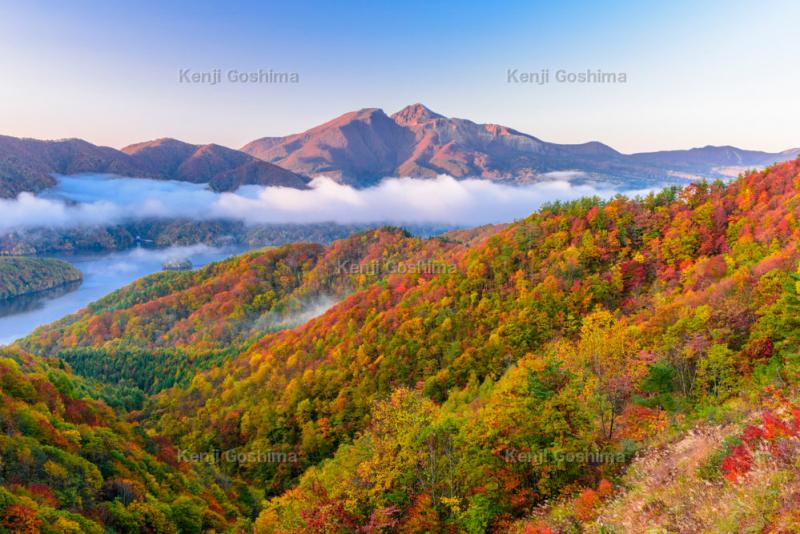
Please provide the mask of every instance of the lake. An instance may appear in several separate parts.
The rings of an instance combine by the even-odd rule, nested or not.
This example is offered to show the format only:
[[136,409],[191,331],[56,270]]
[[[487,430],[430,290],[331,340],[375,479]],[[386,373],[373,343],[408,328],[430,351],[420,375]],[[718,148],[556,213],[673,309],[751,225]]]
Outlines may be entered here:
[[77,311],[113,291],[130,283],[139,278],[162,270],[163,262],[170,260],[189,259],[195,268],[245,252],[247,248],[239,247],[213,248],[203,245],[172,247],[165,249],[151,249],[139,248],[118,252],[88,255],[50,256],[69,262],[83,273],[83,282],[35,294],[0,302],[0,345],[6,345],[29,334],[37,327],[54,321]]

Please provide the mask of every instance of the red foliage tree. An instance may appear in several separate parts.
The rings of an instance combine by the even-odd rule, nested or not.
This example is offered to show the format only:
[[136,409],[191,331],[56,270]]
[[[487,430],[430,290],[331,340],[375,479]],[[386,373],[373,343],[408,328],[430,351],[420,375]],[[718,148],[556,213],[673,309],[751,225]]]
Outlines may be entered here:
[[38,534],[40,531],[40,526],[42,522],[37,516],[35,511],[22,505],[12,504],[7,507],[3,512],[3,518],[0,524],[13,534]]
[[733,448],[730,453],[722,462],[722,470],[725,478],[732,482],[736,482],[750,470],[752,466],[753,460],[752,454],[746,445],[742,444]]
[[596,510],[600,502],[600,498],[597,492],[591,488],[587,488],[581,492],[575,502],[575,516],[582,521],[589,521],[593,519],[596,513]]

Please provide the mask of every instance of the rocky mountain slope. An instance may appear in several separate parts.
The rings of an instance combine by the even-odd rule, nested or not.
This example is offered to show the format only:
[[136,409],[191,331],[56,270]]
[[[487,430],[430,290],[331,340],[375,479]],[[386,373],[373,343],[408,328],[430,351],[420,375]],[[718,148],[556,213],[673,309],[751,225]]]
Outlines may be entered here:
[[79,139],[48,141],[0,136],[0,198],[11,198],[23,191],[37,192],[54,185],[53,174],[105,173],[210,184],[216,191],[230,191],[247,184],[305,187],[309,176],[325,175],[359,187],[371,185],[388,176],[430,177],[445,173],[458,178],[471,177],[520,183],[544,179],[547,172],[578,171],[596,177],[645,184],[672,179],[734,176],[745,169],[760,167],[795,157],[800,149],[774,153],[710,146],[696,149],[633,154],[623,154],[602,143],[560,144],[547,142],[525,133],[497,124],[479,124],[465,119],[449,118],[430,110],[421,104],[413,104],[390,116],[380,109],[368,108],[348,113],[302,133],[281,137],[270,137],[254,140],[239,151],[213,144],[194,145],[168,138],[134,144],[119,150],[94,145]]
[[306,179],[294,173],[272,164],[266,164],[244,153],[215,144],[201,145],[193,145],[173,139],[166,138],[153,141],[131,145],[122,149],[123,153],[129,155],[139,168],[145,169],[153,176],[167,179],[197,183],[209,183],[215,191],[232,191],[243,185],[269,185],[302,188],[306,185]]
[[507,127],[495,124],[478,124],[465,119],[449,118],[430,110],[421,104],[413,104],[390,116],[380,109],[370,108],[348,113],[305,132],[280,138],[262,138],[247,144],[241,150],[259,158],[306,175],[326,175],[357,186],[369,185],[386,176],[429,177],[444,173],[459,178],[469,177],[520,182],[540,179],[547,172],[574,170],[612,176],[624,180],[652,181],[688,175],[722,176],[727,172],[719,167],[754,168],[795,157],[797,150],[778,153],[747,151],[731,147],[707,147],[699,149],[625,155],[602,143],[564,144],[550,143]]
[[209,183],[217,191],[231,191],[244,184],[277,185],[300,188],[305,187],[307,180],[301,176],[243,153],[217,145],[192,145],[171,139],[163,139],[129,146],[120,151],[107,147],[100,147],[79,139],[48,141],[0,136],[0,198],[12,198],[24,191],[38,192],[56,184],[52,174],[108,173],[124,176],[187,181],[195,183]]

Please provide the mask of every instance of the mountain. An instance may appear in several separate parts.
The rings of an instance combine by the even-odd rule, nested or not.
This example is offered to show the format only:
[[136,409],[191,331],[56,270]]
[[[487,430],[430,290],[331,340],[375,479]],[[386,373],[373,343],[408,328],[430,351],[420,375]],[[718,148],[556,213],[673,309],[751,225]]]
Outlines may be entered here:
[[[263,490],[253,532],[635,532],[653,528],[681,532],[731,532],[743,525],[761,532],[792,531],[800,522],[796,509],[800,475],[799,321],[800,299],[800,159],[744,175],[731,182],[673,187],[640,199],[584,199],[551,205],[515,223],[421,241],[393,228],[357,235],[324,248],[300,244],[254,253],[195,272],[149,276],[63,321],[40,330],[19,345],[30,351],[68,362],[87,380],[136,386],[139,376],[181,377],[172,389],[154,388],[148,402],[129,415],[146,436],[159,436],[180,451],[234,451],[246,461],[218,464],[214,475],[232,500],[248,487]],[[200,364],[192,377],[191,358],[225,345],[232,349]],[[335,298],[307,314],[304,306],[325,294]],[[21,488],[0,478],[5,491],[21,493]]]
[[23,139],[0,135],[0,198],[11,198],[23,191],[37,192],[56,184],[52,174],[76,174],[88,172],[110,173],[132,177],[142,172],[127,155],[108,147],[99,147],[78,139],[70,139],[58,141],[42,141],[31,139]]
[[359,186],[372,184],[387,176],[429,177],[444,173],[460,178],[473,177],[521,182],[540,179],[547,172],[576,170],[630,180],[654,181],[689,174],[720,177],[726,173],[718,167],[758,167],[794,157],[796,152],[770,153],[742,150],[731,147],[708,147],[700,149],[625,155],[599,142],[579,144],[560,144],[545,142],[533,136],[497,124],[478,124],[465,119],[449,118],[432,111],[421,104],[413,104],[390,116],[379,109],[370,108],[348,113],[305,132],[282,138],[271,137],[255,140],[241,148],[243,152],[306,175],[325,175]]
[[717,168],[732,168],[740,170],[744,168],[761,168],[776,162],[796,158],[800,153],[800,149],[792,149],[777,153],[771,153],[749,150],[744,150],[730,146],[707,146],[686,150],[677,150],[632,154],[630,158],[650,165],[677,170],[684,170],[688,172],[696,172],[701,171],[710,172]]
[[578,171],[601,178],[640,183],[645,185],[683,178],[734,176],[743,170],[767,165],[796,157],[800,148],[774,153],[743,150],[733,147],[709,147],[625,155],[602,143],[564,144],[551,143],[501,125],[476,123],[435,113],[421,104],[413,104],[390,116],[380,109],[368,108],[348,113],[302,133],[283,137],[269,137],[251,141],[239,151],[214,144],[194,145],[167,138],[130,145],[121,150],[93,145],[82,140],[43,141],[0,136],[0,198],[12,198],[23,191],[38,192],[55,184],[52,174],[103,173],[210,184],[216,191],[231,191],[243,185],[273,185],[304,189],[310,176],[325,175],[356,186],[372,185],[387,176],[432,177],[441,174],[521,183],[545,179],[544,174],[561,171]]
[[48,141],[0,136],[0,198],[12,198],[24,191],[37,192],[56,184],[52,174],[106,173],[124,176],[187,181],[195,183],[209,183],[217,191],[229,191],[246,184],[275,185],[303,188],[307,181],[304,177],[237,151],[216,145],[193,145],[170,139],[163,139],[129,146],[121,151],[112,148],[96,146],[79,139]]
[[270,138],[255,141],[245,146],[242,151],[266,161],[282,161],[284,166],[308,174],[322,174],[363,185],[376,181],[385,176],[393,175],[398,166],[411,154],[414,143],[413,134],[385,114],[382,110],[370,108],[348,113],[303,133],[280,139]]
[[430,177],[445,173],[458,177],[474,176],[491,179],[523,179],[544,171],[560,169],[578,157],[590,159],[598,155],[615,156],[615,151],[598,143],[586,145],[556,145],[543,142],[531,136],[498,125],[482,125],[461,119],[450,119],[431,111],[420,104],[414,104],[389,117],[380,109],[372,108],[351,112],[305,132],[281,139],[269,138],[254,141],[244,146],[242,151],[257,157],[309,175],[326,175],[361,186],[376,182],[385,176],[413,176]]
[[209,183],[215,191],[232,191],[243,185],[269,185],[299,188],[304,188],[307,180],[300,176],[275,165],[258,160],[244,153],[215,144],[193,145],[168,138],[136,144],[123,148],[122,152],[130,156],[138,168],[146,169],[150,175],[167,179],[197,183]]

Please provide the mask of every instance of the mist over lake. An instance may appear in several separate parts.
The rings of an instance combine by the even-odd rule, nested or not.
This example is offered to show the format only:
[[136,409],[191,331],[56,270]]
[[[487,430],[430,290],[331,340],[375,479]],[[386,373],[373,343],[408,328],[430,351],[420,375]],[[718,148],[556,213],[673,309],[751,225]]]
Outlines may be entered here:
[[[512,185],[480,180],[459,180],[443,175],[433,179],[387,178],[375,186],[359,189],[323,177],[314,179],[306,190],[283,187],[242,186],[234,193],[215,193],[206,184],[121,177],[107,174],[89,174],[58,177],[58,185],[37,195],[23,193],[15,199],[0,199],[0,233],[42,227],[64,230],[157,219],[181,219],[201,221],[227,219],[251,225],[274,224],[315,224],[333,222],[344,224],[444,224],[464,226],[512,221],[526,216],[545,202],[564,201],[586,196],[609,198],[621,193],[633,195],[647,193],[651,189],[633,189],[633,185],[622,186],[609,180],[599,181],[579,172],[548,173],[545,181],[524,185]],[[165,259],[188,258],[196,266],[221,259],[248,248],[243,245],[221,248],[197,246],[157,250],[138,248],[122,252],[71,255],[64,258],[83,272],[84,281],[80,286],[60,289],[0,304],[0,344],[10,343],[41,325],[54,321],[141,277],[160,270]]]
[[153,218],[226,219],[252,224],[289,223],[295,224],[333,222],[342,224],[365,223],[475,225],[508,222],[524,217],[545,203],[559,200],[563,201],[588,196],[610,198],[620,193],[631,195],[646,193],[656,188],[628,182],[623,185],[609,177],[594,177],[578,172],[556,172],[542,175],[542,181],[524,185],[513,185],[475,179],[460,180],[444,175],[432,179],[386,178],[376,185],[360,189],[323,177],[312,180],[308,189],[246,185],[231,193],[216,193],[203,184],[101,175],[59,176],[57,186],[37,195],[22,193],[15,199],[0,199],[0,210],[5,214],[0,223],[0,232],[39,227],[65,228],[107,225]]

